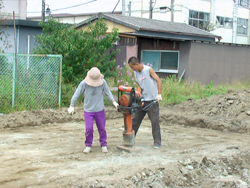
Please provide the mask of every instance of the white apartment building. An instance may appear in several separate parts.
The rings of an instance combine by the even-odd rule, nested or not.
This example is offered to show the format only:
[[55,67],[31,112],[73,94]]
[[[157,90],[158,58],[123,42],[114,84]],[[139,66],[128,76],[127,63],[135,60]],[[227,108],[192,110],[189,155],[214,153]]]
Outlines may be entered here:
[[0,10],[1,19],[5,18],[8,19],[13,19],[13,11],[15,14],[15,19],[22,19],[26,20],[27,14],[27,0],[3,0],[3,6]]
[[229,43],[246,44],[250,44],[250,34],[249,27],[250,25],[249,20],[250,16],[249,5],[249,0],[130,0],[132,1],[126,0],[126,9],[125,14],[137,17],[149,18],[170,21],[185,23],[209,31],[214,34],[222,36],[220,42]]
[[[219,42],[227,43],[246,44],[250,44],[250,29],[249,31],[250,21],[249,0],[122,0],[122,12],[116,13],[136,17],[147,18],[184,23],[209,31],[214,34],[221,36],[222,38]],[[84,11],[80,14],[61,14],[53,15],[53,9],[52,12],[52,18],[64,23],[76,24],[87,19],[98,12],[104,12],[100,9],[96,9],[95,7],[89,7],[89,9],[94,11],[91,13],[85,13]],[[31,20],[41,20],[40,16],[27,18]]]

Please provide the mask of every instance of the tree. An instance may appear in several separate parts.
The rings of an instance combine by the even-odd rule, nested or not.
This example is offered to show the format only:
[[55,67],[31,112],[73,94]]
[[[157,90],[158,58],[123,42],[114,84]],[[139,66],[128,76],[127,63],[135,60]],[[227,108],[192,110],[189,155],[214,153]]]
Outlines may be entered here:
[[3,4],[3,0],[0,0],[0,44],[1,42],[0,49],[0,53],[4,53],[4,50],[9,48],[13,46],[9,43],[8,37],[10,35],[5,31],[3,26],[4,26],[7,21],[7,17],[5,15],[4,17],[3,8],[4,8]]
[[44,54],[62,54],[63,60],[63,78],[66,83],[71,83],[78,84],[85,77],[87,72],[90,68],[94,66],[98,67],[103,74],[107,77],[113,76],[114,73],[111,71],[114,69],[116,62],[114,57],[118,52],[118,50],[113,50],[109,53],[107,53],[107,50],[113,48],[113,43],[118,40],[118,29],[114,29],[111,34],[106,34],[107,26],[103,19],[101,18],[94,24],[89,24],[87,31],[78,30],[74,29],[71,25],[67,24],[63,24],[51,19],[46,22],[40,22],[40,24],[43,29],[43,33],[36,37],[36,48],[33,53]]

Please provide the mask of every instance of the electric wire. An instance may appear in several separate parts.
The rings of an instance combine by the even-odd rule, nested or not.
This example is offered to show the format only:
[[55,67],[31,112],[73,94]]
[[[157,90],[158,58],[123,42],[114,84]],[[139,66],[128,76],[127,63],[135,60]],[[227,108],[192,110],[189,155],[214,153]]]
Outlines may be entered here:
[[[91,3],[95,1],[98,1],[96,0],[92,0],[90,1],[85,3],[79,4],[72,6],[58,9],[56,9],[50,10],[54,12],[55,11],[63,10],[72,8],[80,6]],[[29,13],[41,13],[41,11],[37,12],[26,12]]]
[[121,0],[118,0],[118,1],[112,12],[112,15],[113,13],[120,1]]

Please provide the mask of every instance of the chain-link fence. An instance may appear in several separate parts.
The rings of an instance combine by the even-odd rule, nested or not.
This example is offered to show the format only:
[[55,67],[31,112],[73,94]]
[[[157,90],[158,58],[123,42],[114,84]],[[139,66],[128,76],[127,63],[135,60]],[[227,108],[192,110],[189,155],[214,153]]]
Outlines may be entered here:
[[62,63],[62,59],[61,55],[56,55],[14,54],[0,54],[0,112],[4,112],[11,107],[17,106],[21,109],[40,109],[60,107],[61,103],[61,79]]

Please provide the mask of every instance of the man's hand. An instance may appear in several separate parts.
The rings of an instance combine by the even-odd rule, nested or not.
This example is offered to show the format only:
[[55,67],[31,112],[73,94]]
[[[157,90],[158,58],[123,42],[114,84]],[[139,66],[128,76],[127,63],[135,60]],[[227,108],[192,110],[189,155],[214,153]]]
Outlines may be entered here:
[[74,107],[70,105],[70,107],[68,109],[68,113],[71,115],[75,114],[74,113]]
[[161,94],[157,94],[156,100],[161,101],[162,99],[162,98]]
[[115,108],[118,108],[119,104],[115,101],[112,102],[112,103]]

